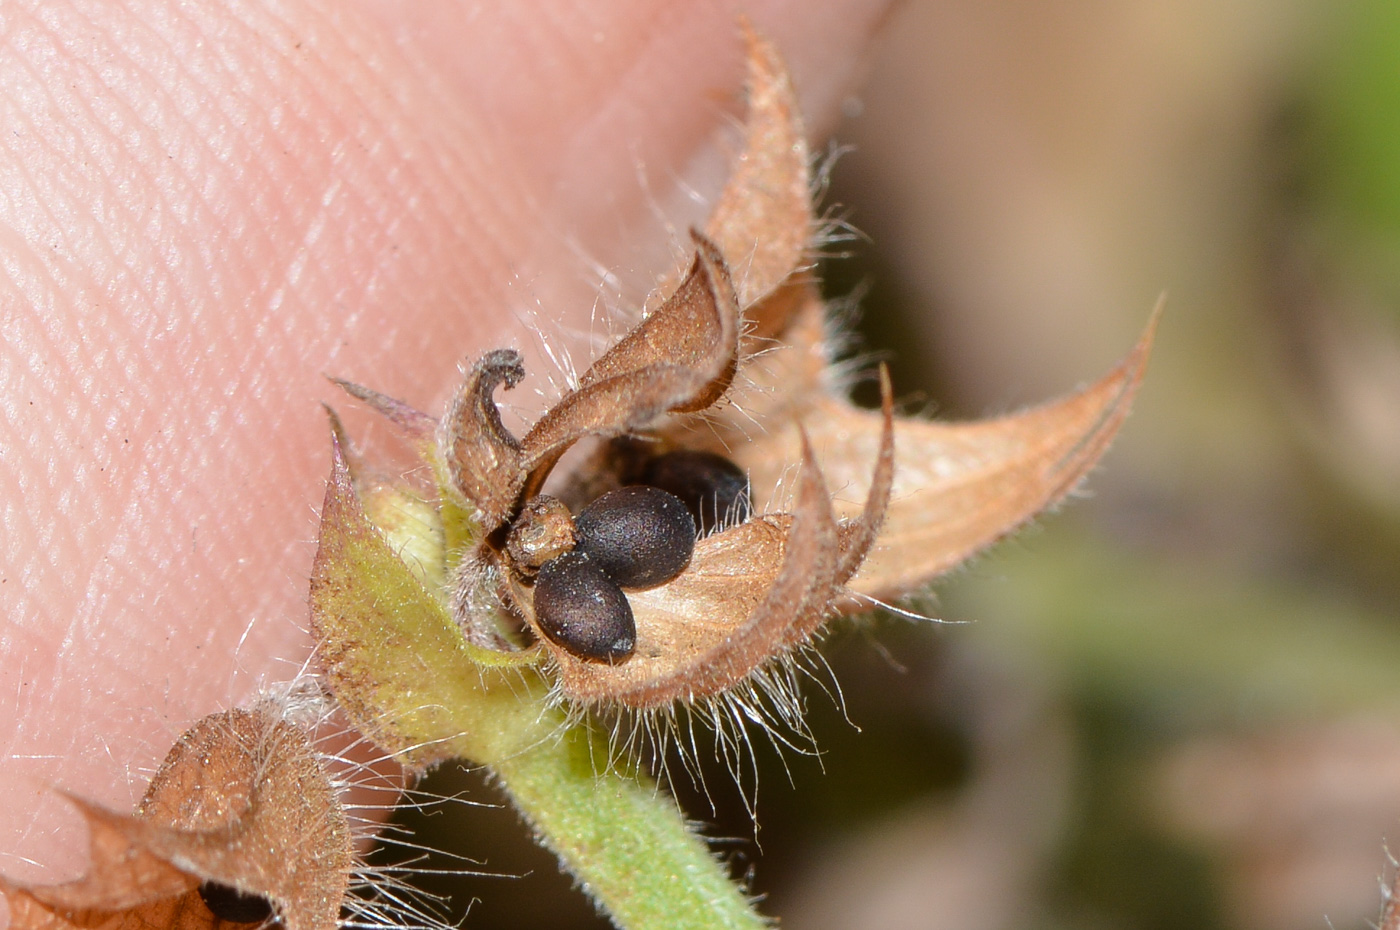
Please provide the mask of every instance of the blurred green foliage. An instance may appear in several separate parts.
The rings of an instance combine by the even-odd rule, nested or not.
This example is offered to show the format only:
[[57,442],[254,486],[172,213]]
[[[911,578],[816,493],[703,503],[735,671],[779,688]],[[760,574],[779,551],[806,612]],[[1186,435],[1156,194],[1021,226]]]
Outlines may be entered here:
[[1356,0],[1337,5],[1319,46],[1314,73],[1308,76],[1301,96],[1304,209],[1315,211],[1332,239],[1331,259],[1384,292],[1384,307],[1400,316],[1400,5],[1389,0]]

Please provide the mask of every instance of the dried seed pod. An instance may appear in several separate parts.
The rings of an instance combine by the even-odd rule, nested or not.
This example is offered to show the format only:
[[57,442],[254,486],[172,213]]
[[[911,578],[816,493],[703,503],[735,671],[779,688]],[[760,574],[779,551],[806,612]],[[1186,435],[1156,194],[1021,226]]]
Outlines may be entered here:
[[256,894],[245,893],[234,887],[214,881],[205,881],[198,888],[199,896],[212,914],[220,920],[232,923],[247,924],[261,923],[273,915],[272,903],[266,898]]
[[603,495],[583,509],[576,519],[577,550],[588,554],[596,565],[623,588],[645,588],[657,586],[673,579],[689,564],[695,543],[696,523],[684,502],[675,495],[659,488],[639,485],[621,488]]
[[621,661],[631,655],[635,647],[636,631],[631,607],[618,584],[586,554],[575,550],[547,562],[540,569],[534,592],[534,615],[539,630],[552,641],[572,654],[585,659],[608,662]]
[[748,519],[750,512],[750,488],[746,473],[733,462],[715,453],[694,450],[680,449],[657,456],[647,463],[641,474],[640,482],[667,491],[681,499],[694,518],[702,535],[706,535],[723,523],[741,523]]

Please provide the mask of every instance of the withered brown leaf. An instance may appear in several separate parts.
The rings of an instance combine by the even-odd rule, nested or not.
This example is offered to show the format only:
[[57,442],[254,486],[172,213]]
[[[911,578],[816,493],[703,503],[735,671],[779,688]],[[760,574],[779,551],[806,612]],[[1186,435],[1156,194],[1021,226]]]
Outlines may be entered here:
[[208,881],[268,900],[287,930],[329,930],[336,927],[354,859],[350,828],[338,796],[303,730],[282,718],[274,702],[264,702],[251,710],[238,709],[206,717],[185,732],[171,749],[134,814],[120,814],[69,795],[89,827],[90,868],[83,878],[57,885],[28,885],[0,879],[15,930],[60,930],[101,927],[113,930],[188,930],[233,925],[214,916],[201,900],[199,886]]

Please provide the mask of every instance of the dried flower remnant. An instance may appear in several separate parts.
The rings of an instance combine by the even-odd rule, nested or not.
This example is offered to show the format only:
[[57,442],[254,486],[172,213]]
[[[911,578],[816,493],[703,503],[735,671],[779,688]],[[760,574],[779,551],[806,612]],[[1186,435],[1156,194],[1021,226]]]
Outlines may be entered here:
[[354,864],[351,830],[337,792],[303,729],[282,718],[272,701],[250,710],[234,710],[204,718],[182,735],[165,759],[134,814],[120,814],[70,796],[88,825],[91,866],[84,878],[58,885],[25,885],[0,879],[15,930],[63,930],[100,925],[115,930],[196,930],[224,925],[255,924],[272,915],[287,930],[329,930],[337,925]]
[[[1141,376],[1150,336],[1102,382],[1057,404],[999,420],[964,425],[894,419],[890,385],[882,374],[883,409],[867,412],[850,405],[835,377],[823,305],[805,271],[817,226],[811,212],[808,155],[789,80],[771,46],[750,35],[749,119],[744,152],[705,232],[693,234],[695,253],[688,272],[636,327],[605,352],[521,438],[504,428],[493,394],[526,377],[519,352],[493,350],[475,362],[442,424],[365,388],[345,386],[406,427],[441,480],[440,499],[462,502],[469,526],[459,550],[444,554],[454,581],[443,597],[469,641],[508,653],[534,641],[549,654],[555,691],[575,706],[650,710],[719,698],[765,667],[801,651],[832,615],[906,594],[1008,532],[1071,490],[1098,458],[1121,422]],[[728,462],[751,481],[725,491],[725,516],[711,503],[703,537],[691,544],[660,534],[654,553],[623,558],[641,581],[630,582],[594,539],[646,542],[646,521],[629,526],[625,509],[600,515],[610,500],[556,499],[539,492],[566,450],[585,437],[647,437],[661,451],[653,460]],[[573,490],[638,483],[630,468],[606,454],[594,455],[566,487]],[[664,494],[625,488],[611,494]]]
[[[504,427],[494,394],[524,381],[523,357],[511,348],[491,351],[474,362],[442,421],[368,388],[336,382],[400,426],[428,466],[432,491],[375,475],[356,456],[333,414],[333,457],[311,587],[311,621],[327,683],[359,731],[415,769],[457,756],[491,768],[541,839],[620,926],[706,924],[718,908],[733,925],[759,926],[759,918],[665,800],[623,759],[624,776],[599,763],[590,728],[570,728],[582,710],[635,711],[644,724],[687,706],[703,713],[766,691],[780,723],[802,727],[800,701],[786,701],[790,669],[834,616],[909,593],[1064,497],[1095,463],[1121,423],[1144,370],[1151,334],[1105,379],[1076,395],[1026,413],[982,423],[941,424],[896,417],[888,375],[881,370],[881,409],[861,411],[847,401],[824,306],[806,270],[823,235],[811,211],[809,156],[790,81],[773,47],[749,33],[748,123],[743,151],[686,268],[666,276],[640,322],[602,355],[519,437]],[[639,483],[680,499],[657,512],[688,510],[696,525],[643,524],[654,552],[610,563],[592,548],[611,528],[594,519],[607,492]],[[584,437],[599,440],[599,449],[562,472],[563,455]],[[763,708],[748,708],[734,719],[767,720]],[[603,522],[634,516],[626,507]],[[679,477],[660,466],[681,463]]]

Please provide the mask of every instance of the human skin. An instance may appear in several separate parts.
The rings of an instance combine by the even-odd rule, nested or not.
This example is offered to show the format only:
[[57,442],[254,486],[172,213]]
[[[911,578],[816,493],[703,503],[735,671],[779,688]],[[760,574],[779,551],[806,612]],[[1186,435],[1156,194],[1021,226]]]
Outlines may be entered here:
[[[305,596],[329,454],[323,400],[348,413],[355,406],[322,378],[333,373],[439,411],[466,361],[493,347],[521,347],[533,384],[550,389],[534,326],[586,362],[600,293],[634,305],[677,258],[685,227],[700,220],[723,179],[743,72],[736,3],[675,0],[509,4],[350,2],[9,2],[0,7],[0,562],[0,871],[23,880],[58,880],[82,870],[82,828],[50,789],[57,786],[119,809],[130,808],[173,739],[196,718],[253,699],[261,685],[293,677],[309,658]],[[787,56],[815,138],[831,128],[887,0],[752,0],[744,10]],[[387,449],[391,431],[351,412],[351,432]],[[524,385],[506,399],[537,410],[541,401]]]

